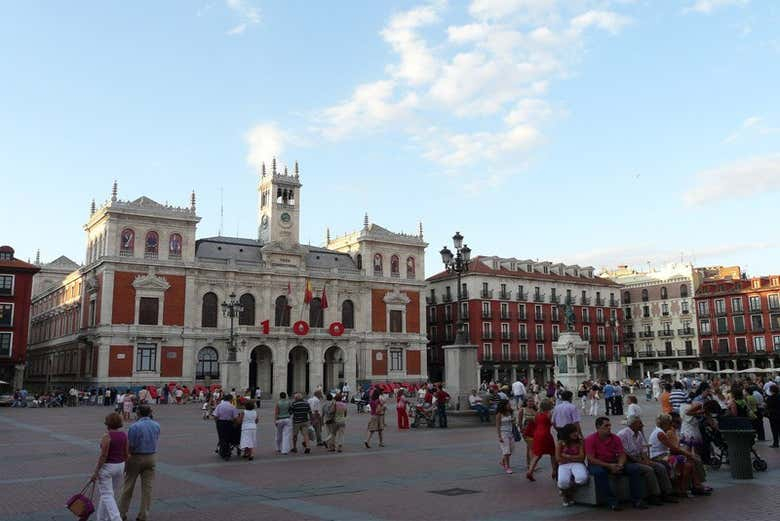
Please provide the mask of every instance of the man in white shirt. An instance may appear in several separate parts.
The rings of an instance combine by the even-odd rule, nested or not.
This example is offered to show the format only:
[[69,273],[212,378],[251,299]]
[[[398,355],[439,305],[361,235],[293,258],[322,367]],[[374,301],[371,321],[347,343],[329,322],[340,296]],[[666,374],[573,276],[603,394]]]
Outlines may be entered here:
[[526,389],[523,383],[518,379],[512,384],[512,393],[514,400],[514,407],[516,411],[519,410],[520,406],[525,399]]
[[321,390],[316,390],[308,400],[308,403],[311,410],[311,415],[310,419],[311,425],[314,428],[316,436],[317,444],[319,446],[325,445],[322,440],[322,401],[323,395]]
[[628,426],[617,433],[622,443],[628,461],[638,465],[649,495],[649,503],[657,505],[663,502],[677,503],[677,501],[672,497],[673,487],[666,467],[661,463],[651,460],[645,452],[647,442],[643,432],[643,424],[641,418],[637,416],[628,416]]
[[258,385],[255,390],[255,395],[256,407],[259,408],[261,407],[262,391],[260,387]]
[[351,390],[349,384],[345,381],[344,384],[342,388],[342,393],[344,402],[348,402],[349,401],[349,397]]

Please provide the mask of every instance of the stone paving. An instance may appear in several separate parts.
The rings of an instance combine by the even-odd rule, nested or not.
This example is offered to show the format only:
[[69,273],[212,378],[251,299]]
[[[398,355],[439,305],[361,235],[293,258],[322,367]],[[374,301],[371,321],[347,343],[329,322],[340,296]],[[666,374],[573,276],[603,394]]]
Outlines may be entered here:
[[[316,447],[311,454],[278,455],[274,452],[270,405],[260,409],[259,450],[254,462],[235,459],[225,463],[213,453],[216,441],[214,423],[202,420],[198,405],[155,406],[155,418],[162,426],[152,513],[154,521],[225,519],[233,521],[270,519],[321,520],[406,520],[425,519],[502,521],[516,519],[686,519],[776,519],[780,501],[775,485],[780,477],[780,453],[761,442],[757,450],[769,463],[769,471],[757,474],[753,481],[732,480],[726,468],[709,472],[709,484],[717,489],[713,496],[686,500],[677,505],[617,513],[584,506],[562,508],[555,488],[549,479],[549,462],[545,460],[534,484],[524,478],[524,446],[521,442],[513,459],[515,474],[507,476],[498,465],[498,451],[494,428],[480,427],[476,419],[451,421],[451,429],[395,430],[395,417],[389,415],[385,449],[362,447],[368,415],[352,415],[348,424],[344,452],[338,455]],[[80,488],[93,470],[106,407],[83,407],[60,409],[0,409],[0,521],[74,520],[63,502]],[[642,402],[647,434],[658,405]],[[593,432],[592,417],[584,420],[585,432]],[[130,513],[133,520],[139,497],[135,498]],[[453,489],[454,496],[436,493]],[[615,431],[621,422],[614,418]]]

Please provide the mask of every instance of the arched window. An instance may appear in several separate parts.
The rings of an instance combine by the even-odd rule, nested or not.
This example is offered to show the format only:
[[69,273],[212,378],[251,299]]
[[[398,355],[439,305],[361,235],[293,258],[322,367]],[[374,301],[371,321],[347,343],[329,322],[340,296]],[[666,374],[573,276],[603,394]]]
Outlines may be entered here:
[[668,297],[668,292],[666,287],[661,287],[660,291],[661,299],[667,299]]
[[202,327],[217,327],[218,300],[217,296],[212,292],[204,294],[202,301]]
[[290,308],[288,305],[287,298],[285,295],[281,295],[276,299],[275,304],[275,326],[290,326]]
[[362,269],[362,255],[360,254],[359,253],[356,257],[356,261],[357,267],[358,269]]
[[342,305],[342,314],[341,321],[345,329],[354,329],[354,303],[350,300],[345,300]]
[[210,378],[214,379],[219,378],[219,373],[218,352],[212,347],[204,347],[199,351],[197,356],[196,379],[201,379]]
[[688,287],[686,284],[682,284],[680,287],[680,297],[683,298],[687,298],[688,296]]
[[240,303],[243,309],[239,314],[238,321],[240,325],[255,325],[255,300],[253,296],[247,293],[242,295],[239,300]]
[[647,302],[648,300],[648,291],[647,289],[643,289],[641,293],[641,298],[643,302]]
[[146,234],[145,243],[145,250],[144,248],[145,257],[157,257],[158,253],[159,245],[159,237],[157,233],[158,232],[150,231]]
[[135,235],[134,230],[127,228],[121,232],[120,239],[120,256],[132,256],[134,249],[134,241]]
[[629,291],[625,291],[623,294],[623,298],[624,304],[630,304],[631,302],[631,295]]
[[381,275],[383,272],[383,259],[381,254],[376,253],[373,258],[373,270],[375,275]]
[[323,311],[321,306],[321,302],[320,298],[316,297],[310,301],[309,318],[309,323],[310,327],[315,327],[319,328],[323,327]]
[[182,237],[179,233],[174,233],[170,235],[169,242],[169,258],[181,258],[182,250]]
[[411,279],[415,278],[416,270],[416,265],[415,258],[410,256],[406,260],[406,277]]
[[391,275],[397,278],[400,274],[400,260],[398,256],[396,255],[392,255],[391,258]]

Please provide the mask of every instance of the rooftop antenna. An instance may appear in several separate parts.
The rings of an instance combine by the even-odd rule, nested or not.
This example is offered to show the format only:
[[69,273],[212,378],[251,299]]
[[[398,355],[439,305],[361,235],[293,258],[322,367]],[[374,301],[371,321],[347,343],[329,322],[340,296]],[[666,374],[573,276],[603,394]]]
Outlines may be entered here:
[[220,221],[218,233],[218,236],[222,236],[223,230],[224,216],[223,195],[223,191],[224,193],[223,187],[220,187]]

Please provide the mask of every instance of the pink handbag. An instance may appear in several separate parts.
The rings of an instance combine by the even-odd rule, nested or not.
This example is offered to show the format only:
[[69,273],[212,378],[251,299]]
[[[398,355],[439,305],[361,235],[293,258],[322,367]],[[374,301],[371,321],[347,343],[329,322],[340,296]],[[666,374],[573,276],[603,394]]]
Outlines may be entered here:
[[[94,482],[90,481],[84,486],[80,492],[74,495],[67,501],[66,506],[68,509],[82,521],[86,521],[95,510],[93,499],[95,486]],[[89,489],[88,495],[83,494]]]

